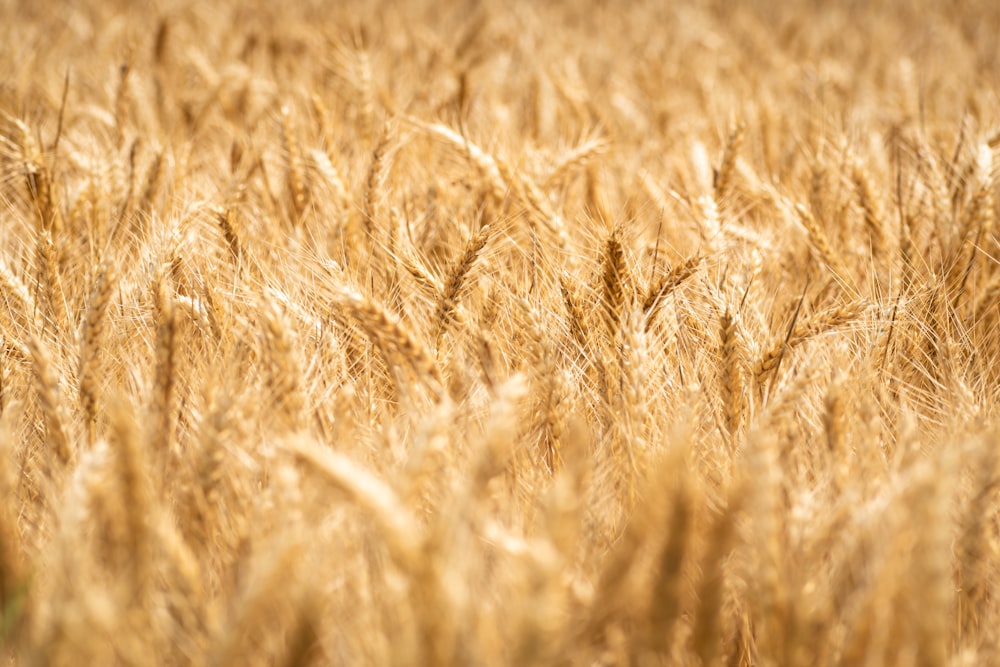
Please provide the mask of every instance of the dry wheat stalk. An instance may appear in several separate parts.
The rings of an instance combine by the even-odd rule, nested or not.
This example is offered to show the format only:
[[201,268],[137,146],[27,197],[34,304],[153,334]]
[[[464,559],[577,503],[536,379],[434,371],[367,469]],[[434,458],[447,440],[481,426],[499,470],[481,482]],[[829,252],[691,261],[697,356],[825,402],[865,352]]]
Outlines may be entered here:
[[524,316],[524,322],[530,342],[529,355],[531,377],[538,395],[537,401],[542,433],[542,459],[548,473],[556,473],[562,465],[561,454],[562,442],[566,427],[566,416],[564,412],[568,406],[562,370],[557,366],[554,350],[548,339],[537,309],[525,300],[519,300],[518,305]]
[[[8,664],[302,665],[335,663],[400,665],[1000,665],[996,488],[1000,339],[997,215],[996,51],[988,29],[1000,16],[987,0],[921,4],[920,11],[886,11],[886,3],[854,3],[846,41],[842,9],[795,2],[781,10],[796,39],[774,39],[772,13],[759,1],[729,12],[679,0],[667,20],[655,3],[627,3],[610,11],[593,3],[478,2],[471,14],[443,11],[429,0],[361,3],[172,3],[169,9],[92,0],[66,11],[44,3],[16,13],[0,45],[0,489],[0,654]],[[908,58],[888,36],[918,36],[935,24],[933,57]]]
[[367,234],[371,238],[379,228],[378,223],[382,221],[382,204],[393,158],[394,148],[392,144],[395,138],[395,130],[393,125],[387,122],[383,128],[377,145],[372,154],[372,160],[366,181],[362,205],[362,216]]
[[829,240],[824,231],[820,228],[812,214],[802,204],[795,204],[795,208],[798,218],[808,233],[809,237],[823,261],[835,275],[843,275],[841,261],[831,246]]
[[291,109],[288,105],[283,105],[280,110],[282,122],[282,139],[287,161],[287,180],[292,202],[293,222],[296,225],[300,224],[309,200],[309,188],[307,183],[302,151],[296,133],[296,129]]
[[435,340],[439,346],[447,327],[451,322],[462,289],[474,265],[481,255],[491,237],[496,230],[496,224],[490,218],[484,218],[481,222],[478,231],[469,238],[462,253],[452,265],[444,282],[434,319],[436,332]]
[[785,337],[771,343],[761,356],[755,368],[755,374],[758,384],[762,386],[781,362],[782,356],[789,350],[817,336],[845,325],[859,318],[869,305],[863,301],[854,301],[841,306],[837,306],[824,311],[817,312],[800,319],[796,319]]
[[[24,572],[25,561],[21,551],[22,547],[21,532],[18,526],[14,503],[6,503],[0,509],[0,599],[5,606],[14,604],[24,584],[25,570]],[[14,498],[16,491],[16,476],[11,464],[8,447],[4,446],[0,460],[0,493],[3,493],[5,498]],[[11,442],[11,423],[9,419],[5,419],[0,427],[5,442]]]
[[144,215],[148,215],[154,207],[161,188],[164,175],[163,158],[163,151],[157,151],[148,170],[138,209]]
[[681,614],[681,573],[687,553],[691,546],[691,529],[693,509],[692,493],[681,474],[675,483],[677,487],[669,500],[671,507],[666,537],[657,557],[656,570],[656,577],[653,582],[649,614],[649,631],[655,634],[647,640],[654,651],[665,653],[669,647],[672,639],[674,625]]
[[989,558],[992,548],[990,544],[990,531],[984,519],[989,514],[985,511],[999,484],[996,450],[989,444],[989,439],[972,439],[973,450],[970,454],[974,461],[973,484],[961,527],[961,532],[956,549],[959,560],[958,580],[960,584],[959,605],[960,622],[964,633],[975,633],[981,626],[988,594]]
[[[37,312],[34,298],[26,285],[10,269],[0,257],[0,284],[3,288],[3,293],[9,315],[11,319],[11,325],[9,329],[6,321],[2,326],[8,337],[14,333],[12,329],[24,330],[29,327],[29,323],[33,324],[34,317]],[[18,350],[21,357],[27,359],[31,356],[27,346],[18,336],[12,339],[8,338],[8,343]]]
[[91,296],[84,321],[80,346],[78,378],[81,401],[88,429],[88,446],[94,446],[94,430],[97,417],[97,408],[99,395],[100,369],[100,358],[99,354],[106,317],[116,283],[116,274],[111,260],[107,259],[102,265],[91,292]]
[[315,169],[322,177],[332,192],[334,199],[334,203],[339,210],[344,211],[349,210],[351,199],[340,172],[335,166],[328,153],[319,149],[310,149],[309,156]]
[[736,168],[736,164],[745,134],[745,124],[741,122],[735,125],[731,131],[727,140],[719,167],[715,174],[714,187],[714,198],[716,202],[721,203],[729,196],[733,187]]
[[[549,232],[555,236],[557,247],[562,253],[567,253],[569,246],[569,240],[564,220],[558,213],[554,211],[543,193],[527,173],[515,172],[507,162],[499,158],[495,158],[495,162],[504,182],[513,186],[518,197],[522,199],[528,210],[532,214],[532,220],[540,221]],[[494,188],[493,196],[496,200],[502,193]],[[571,266],[575,263],[572,255],[568,255],[567,260]]]
[[176,321],[173,295],[169,277],[172,265],[168,262],[159,267],[153,287],[155,303],[155,368],[152,407],[153,443],[154,455],[163,459],[165,468],[170,457],[173,443],[173,414],[176,385],[176,366],[177,348]]
[[218,207],[215,211],[215,216],[227,245],[232,259],[236,266],[240,266],[244,251],[237,228],[237,220],[235,212],[231,207]]
[[575,169],[586,165],[594,158],[608,149],[608,142],[600,137],[585,139],[576,147],[560,156],[559,160],[550,170],[543,183],[544,189],[549,189],[562,178]]
[[981,245],[983,241],[992,232],[994,212],[992,191],[991,162],[991,154],[988,148],[982,146],[977,160],[978,166],[974,171],[979,184],[960,222],[957,237],[957,247],[952,253],[947,278],[947,286],[953,308],[957,307],[958,301],[964,291],[976,257],[982,252]]
[[57,233],[61,230],[62,222],[52,189],[52,179],[50,167],[46,163],[37,141],[29,126],[18,118],[14,122],[20,134],[20,151],[28,194],[36,214],[38,222],[38,229],[52,233]]
[[613,232],[606,239],[602,249],[601,259],[602,271],[602,313],[609,340],[613,341],[617,339],[621,323],[622,312],[625,306],[626,286],[629,277],[623,247],[617,232]]
[[643,300],[642,307],[648,322],[651,323],[664,300],[668,296],[679,286],[694,274],[702,260],[700,256],[690,258],[682,264],[673,267],[654,282],[652,282]]
[[56,371],[52,364],[51,349],[36,335],[30,335],[27,346],[31,356],[35,380],[35,386],[44,418],[46,443],[55,453],[64,465],[69,463],[72,457],[72,449],[66,428],[61,397],[60,384]]
[[361,135],[364,141],[370,144],[376,139],[377,123],[375,106],[374,77],[371,55],[367,48],[362,47],[356,50],[355,55],[356,57],[354,71],[361,100],[359,111],[359,118],[361,129]]
[[277,306],[275,300],[270,300],[262,306],[264,328],[270,362],[270,382],[280,422],[288,429],[297,430],[301,425],[304,407],[304,399],[301,389],[302,368],[298,358],[295,335],[287,319]]
[[399,361],[411,366],[433,391],[439,389],[441,382],[440,374],[433,358],[424,347],[399,318],[371,299],[348,287],[342,287],[336,292],[335,303],[349,310],[350,314],[360,322],[366,333],[382,346],[390,364]]
[[39,292],[46,306],[46,318],[52,327],[61,331],[66,329],[67,323],[65,296],[62,279],[60,274],[58,254],[51,233],[46,230],[41,230],[37,233],[36,250],[38,276],[36,277]]
[[125,126],[128,119],[128,107],[130,103],[131,94],[130,75],[132,67],[130,62],[128,60],[119,67],[119,78],[114,107],[115,145],[120,151],[125,145]]
[[887,249],[887,240],[885,230],[884,214],[876,193],[877,189],[872,181],[871,173],[863,164],[856,162],[851,170],[851,177],[857,192],[858,202],[863,212],[865,225],[867,230],[872,254],[878,262],[885,258]]
[[454,148],[467,156],[470,161],[480,170],[490,189],[491,194],[496,201],[503,201],[510,185],[501,175],[496,159],[483,149],[460,134],[444,125],[437,123],[427,123],[411,117],[404,117],[406,121],[444,140]]
[[573,338],[581,350],[588,349],[587,319],[576,297],[573,292],[568,274],[564,273],[559,279],[560,289],[570,328]]
[[378,525],[393,558],[404,570],[411,571],[419,566],[419,553],[422,548],[423,537],[416,520],[392,488],[372,473],[347,457],[307,441],[296,440],[288,443],[287,450],[298,459],[308,464],[324,475],[328,482],[347,495],[349,499],[371,515]]
[[713,664],[719,648],[722,622],[720,618],[726,581],[725,567],[727,558],[732,552],[733,544],[736,540],[736,518],[740,512],[742,500],[739,488],[730,497],[728,506],[724,510],[721,516],[716,517],[710,529],[706,548],[707,564],[703,569],[696,597],[698,604],[693,623],[694,627],[691,639],[692,647],[704,665]]
[[140,438],[130,409],[119,399],[112,403],[109,416],[112,432],[112,445],[115,451],[116,466],[126,515],[128,542],[125,546],[127,554],[121,561],[129,564],[136,599],[142,599],[152,577],[152,545],[150,525],[152,521],[152,494],[147,480]]
[[739,319],[727,308],[720,316],[719,332],[721,356],[724,425],[730,437],[735,438],[740,428],[747,406],[744,390],[745,347],[738,327]]

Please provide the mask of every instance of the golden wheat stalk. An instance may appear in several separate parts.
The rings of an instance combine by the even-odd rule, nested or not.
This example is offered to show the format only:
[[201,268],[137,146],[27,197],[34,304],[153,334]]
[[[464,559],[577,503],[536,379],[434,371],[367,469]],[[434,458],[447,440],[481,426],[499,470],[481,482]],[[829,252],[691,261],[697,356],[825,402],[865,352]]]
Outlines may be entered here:
[[306,440],[298,439],[289,442],[286,446],[290,453],[322,475],[331,484],[367,513],[376,523],[394,561],[407,572],[419,566],[419,555],[422,548],[423,537],[416,519],[391,487],[373,473],[344,455],[319,446]]
[[621,326],[621,320],[623,309],[625,305],[626,283],[629,277],[622,243],[617,233],[611,233],[605,241],[601,257],[602,265],[602,309],[603,319],[609,340],[616,340]]
[[462,253],[452,265],[444,282],[434,319],[436,332],[435,339],[438,345],[452,319],[459,298],[463,287],[473,267],[479,258],[496,229],[496,225],[491,219],[483,219],[477,232],[469,238]]
[[100,351],[107,312],[111,302],[116,284],[116,274],[111,260],[106,260],[101,267],[91,292],[91,296],[84,321],[80,347],[78,377],[80,396],[88,430],[88,445],[93,446],[95,435],[94,431],[97,418],[97,408],[99,395],[100,369]]
[[274,300],[269,300],[262,306],[262,311],[265,335],[270,363],[270,380],[279,420],[285,428],[296,430],[301,427],[304,408],[304,399],[301,388],[302,370],[298,357],[295,336],[287,319],[277,306]]
[[764,352],[756,364],[755,375],[759,385],[763,385],[779,365],[784,354],[788,351],[817,336],[848,324],[862,316],[868,306],[867,302],[859,300],[814,313],[807,317],[796,318],[785,337],[772,343]]
[[747,405],[744,389],[745,347],[738,328],[739,320],[728,308],[720,315],[719,330],[721,357],[724,425],[730,437],[735,439],[745,415]]
[[716,202],[721,203],[730,195],[733,187],[737,160],[743,143],[745,132],[745,124],[741,122],[735,125],[731,131],[727,140],[719,167],[715,173],[714,184],[714,197]]
[[155,367],[152,408],[153,442],[154,456],[161,457],[165,471],[172,453],[174,420],[173,413],[177,377],[176,373],[177,351],[176,319],[173,295],[169,277],[172,265],[168,262],[159,267],[154,285],[156,338],[155,343]]
[[52,353],[47,344],[37,335],[30,335],[27,346],[32,359],[36,390],[40,403],[45,426],[46,445],[51,448],[64,465],[69,463],[73,454],[63,412],[59,378],[52,364]]
[[287,176],[288,190],[291,195],[293,218],[294,225],[300,224],[309,200],[309,191],[303,159],[303,154],[296,134],[297,130],[294,121],[291,108],[287,105],[283,105],[280,109],[282,124],[282,139],[286,155],[287,165]]
[[412,367],[434,392],[438,391],[442,380],[435,361],[426,349],[400,319],[373,300],[348,287],[341,287],[335,294],[335,303],[347,309],[352,316],[360,322],[366,333],[382,347],[389,363],[401,362]]

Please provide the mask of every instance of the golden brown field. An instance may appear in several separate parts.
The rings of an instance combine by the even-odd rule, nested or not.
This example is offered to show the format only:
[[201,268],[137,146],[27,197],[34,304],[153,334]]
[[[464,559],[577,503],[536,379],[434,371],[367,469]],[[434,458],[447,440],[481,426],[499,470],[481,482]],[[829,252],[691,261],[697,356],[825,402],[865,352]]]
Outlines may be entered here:
[[0,2],[0,654],[7,665],[1000,665],[1000,245],[996,221],[1000,195],[1000,3],[983,1],[749,2],[304,2],[285,7],[266,1]]

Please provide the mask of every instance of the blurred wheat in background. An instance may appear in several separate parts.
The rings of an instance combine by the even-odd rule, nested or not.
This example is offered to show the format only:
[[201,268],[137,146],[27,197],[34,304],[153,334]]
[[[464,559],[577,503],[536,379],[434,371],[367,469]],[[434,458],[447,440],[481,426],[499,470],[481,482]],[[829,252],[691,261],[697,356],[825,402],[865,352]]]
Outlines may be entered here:
[[12,665],[1000,665],[1000,476],[1000,247],[996,228],[1000,139],[1000,6],[991,0],[832,2],[400,2],[0,2],[0,654]]

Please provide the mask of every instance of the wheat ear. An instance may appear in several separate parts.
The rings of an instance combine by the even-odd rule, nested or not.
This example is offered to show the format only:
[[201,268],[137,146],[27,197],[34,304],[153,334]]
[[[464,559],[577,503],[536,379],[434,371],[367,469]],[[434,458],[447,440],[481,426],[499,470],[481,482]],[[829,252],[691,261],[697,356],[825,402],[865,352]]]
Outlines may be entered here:
[[746,407],[744,388],[745,350],[738,327],[739,318],[727,308],[720,316],[719,334],[722,357],[722,379],[724,414],[724,424],[730,438],[735,439],[741,425]]
[[398,360],[410,365],[436,394],[440,389],[441,377],[433,358],[399,318],[371,299],[348,287],[342,287],[336,291],[335,303],[347,309],[352,316],[359,321],[367,334],[379,344],[390,363]]
[[581,350],[586,350],[588,346],[587,324],[587,320],[577,298],[572,289],[569,283],[569,276],[565,272],[559,279],[560,289],[571,332],[574,339]]
[[150,522],[153,515],[152,496],[147,479],[140,439],[132,413],[121,398],[111,402],[109,414],[118,473],[126,516],[128,541],[128,554],[121,562],[129,563],[137,600],[144,599],[152,571],[152,546],[150,538]]
[[388,121],[383,128],[377,145],[372,154],[372,159],[365,185],[363,200],[362,217],[367,234],[371,237],[375,232],[378,223],[382,218],[382,205],[392,161],[394,128]]
[[18,119],[14,121],[21,135],[21,151],[23,160],[25,180],[29,197],[35,210],[38,221],[38,228],[49,233],[57,233],[61,230],[62,222],[52,189],[52,176],[48,167],[45,162],[37,140],[27,124]]
[[796,320],[785,338],[774,342],[765,351],[758,362],[755,371],[755,375],[759,384],[763,385],[779,364],[784,353],[788,350],[795,347],[816,336],[843,326],[859,318],[869,305],[863,301],[855,301],[847,304],[816,313],[807,318]]
[[346,456],[302,439],[288,443],[287,450],[298,459],[324,475],[328,482],[347,495],[351,501],[367,512],[376,523],[392,557],[404,571],[413,571],[419,560],[423,539],[417,520],[392,487],[367,469]]
[[155,428],[153,439],[155,456],[161,457],[164,468],[168,464],[172,442],[173,408],[176,378],[176,321],[173,295],[168,276],[171,266],[169,262],[159,267],[154,287],[155,292],[156,354],[153,405],[153,424]]
[[82,335],[78,376],[80,396],[88,431],[88,445],[93,446],[97,414],[100,356],[101,341],[107,312],[112,298],[116,281],[116,276],[112,260],[105,260],[91,292],[90,302],[85,317]]
[[795,204],[795,210],[812,243],[822,260],[835,275],[844,275],[841,259],[834,251],[826,234],[818,224],[810,211],[804,206],[800,204]]
[[872,253],[876,261],[880,261],[886,256],[887,244],[887,236],[885,230],[884,216],[870,172],[859,162],[855,162],[851,174],[857,192],[858,202],[863,212],[865,225],[868,230]]
[[280,110],[282,121],[282,138],[287,160],[287,182],[292,201],[294,217],[293,222],[297,225],[301,223],[308,201],[309,192],[301,147],[298,140],[292,112],[288,105],[283,105]]
[[287,319],[273,301],[269,300],[264,306],[262,311],[270,363],[270,378],[272,393],[276,402],[279,420],[288,429],[295,430],[300,427],[304,408],[304,400],[301,389],[301,364],[296,353],[296,347],[292,330]]
[[41,405],[48,443],[63,464],[69,463],[72,453],[65,423],[58,379],[51,363],[51,351],[38,335],[30,335],[28,345],[33,364],[36,391]]
[[721,204],[730,193],[733,187],[736,170],[736,161],[744,139],[745,125],[740,121],[731,131],[724,149],[719,168],[715,173],[714,184],[714,195],[715,201]]
[[737,518],[741,509],[742,499],[737,495],[731,498],[722,515],[716,518],[709,532],[705,558],[702,560],[701,577],[696,596],[698,602],[694,617],[691,645],[703,665],[716,664],[716,656],[719,646],[719,621],[724,607],[723,596],[725,589],[725,568],[726,562],[733,549],[733,544],[736,540]]
[[127,121],[128,111],[128,107],[131,95],[130,90],[130,82],[131,64],[127,61],[120,66],[119,75],[119,83],[116,95],[114,110],[115,132],[116,146],[119,150],[123,148],[125,144],[125,125]]
[[651,284],[643,300],[642,309],[646,317],[648,329],[654,320],[655,316],[666,297],[693,275],[702,261],[702,257],[695,255],[683,263],[672,268]]
[[474,265],[480,256],[495,229],[495,225],[489,219],[484,219],[478,231],[467,241],[463,253],[451,267],[443,286],[435,317],[436,340],[438,345],[452,319],[463,286]]
[[435,123],[427,123],[411,117],[405,117],[408,122],[443,140],[468,157],[469,161],[473,163],[485,177],[490,187],[490,192],[496,201],[501,201],[505,198],[510,185],[502,176],[496,160],[486,151],[460,134],[444,125]]

